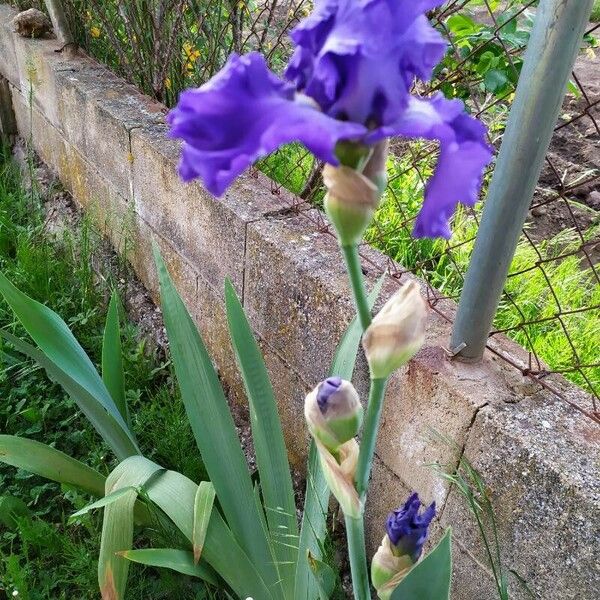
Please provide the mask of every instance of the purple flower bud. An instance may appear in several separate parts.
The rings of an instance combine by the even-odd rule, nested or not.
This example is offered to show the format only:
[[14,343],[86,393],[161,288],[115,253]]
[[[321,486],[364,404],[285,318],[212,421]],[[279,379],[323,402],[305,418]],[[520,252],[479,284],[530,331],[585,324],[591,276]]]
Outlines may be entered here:
[[403,507],[389,514],[386,524],[387,533],[393,548],[394,554],[410,556],[412,561],[416,562],[420,556],[428,534],[428,528],[436,513],[435,502],[430,505],[425,511],[419,514],[421,503],[418,493],[413,493],[408,499]]
[[317,402],[320,409],[323,414],[326,414],[329,400],[334,393],[338,391],[342,384],[342,378],[337,376],[333,377],[330,377],[321,383],[318,389],[317,396]]
[[357,434],[362,422],[363,409],[357,392],[350,382],[334,375],[319,383],[305,398],[305,415],[310,433],[332,452],[337,451],[339,447],[351,439]]

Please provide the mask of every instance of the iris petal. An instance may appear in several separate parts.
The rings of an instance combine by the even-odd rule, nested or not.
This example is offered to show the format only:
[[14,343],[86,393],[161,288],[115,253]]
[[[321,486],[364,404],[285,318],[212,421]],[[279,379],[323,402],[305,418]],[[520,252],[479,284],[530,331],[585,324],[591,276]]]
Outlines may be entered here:
[[447,45],[440,34],[430,24],[424,14],[428,10],[441,4],[442,0],[325,0],[316,4],[316,11],[292,30],[291,37],[298,47],[286,72],[286,77],[317,102],[332,117],[342,117],[356,122],[383,125],[395,120],[405,108],[410,88],[415,77],[426,80],[430,78],[433,69],[445,53]]
[[183,139],[184,143],[179,171],[184,181],[200,177],[211,194],[221,195],[238,175],[258,159],[265,156],[283,144],[299,140],[317,157],[332,164],[339,164],[335,154],[337,141],[361,137],[367,131],[362,125],[334,120],[309,103],[295,101],[295,88],[270,72],[262,55],[251,53],[244,56],[232,55],[223,69],[204,86],[182,93],[178,104],[168,115],[171,137]]
[[486,128],[481,122],[465,113],[463,103],[459,100],[448,100],[440,93],[428,99],[411,97],[405,111],[396,122],[371,132],[367,139],[372,143],[382,138],[397,135],[413,138],[423,138],[440,141],[440,156],[434,173],[427,183],[424,204],[416,220],[413,233],[414,237],[450,237],[451,233],[449,222],[458,202],[472,207],[476,202],[481,185],[483,170],[492,158],[492,150],[486,142]]

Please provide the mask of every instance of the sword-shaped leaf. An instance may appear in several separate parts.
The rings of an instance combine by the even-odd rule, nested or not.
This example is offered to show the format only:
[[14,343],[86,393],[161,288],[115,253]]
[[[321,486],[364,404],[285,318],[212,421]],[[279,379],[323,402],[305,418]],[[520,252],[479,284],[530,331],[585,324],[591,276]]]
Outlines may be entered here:
[[76,403],[95,429],[120,460],[140,453],[133,436],[118,413],[116,418],[106,410],[102,403],[41,351],[0,328],[0,336],[9,342],[20,352],[30,357],[46,370],[49,377],[60,384],[63,388]]
[[192,535],[194,565],[198,565],[200,559],[213,506],[216,493],[213,485],[209,482],[204,481],[199,484],[196,494],[194,505],[194,519]]
[[54,311],[29,297],[17,288],[0,272],[0,292],[3,296],[25,329],[40,349],[58,368],[67,373],[82,387],[89,391],[115,418],[122,418],[102,380],[91,361],[66,324]]
[[217,374],[201,337],[173,284],[159,252],[155,248],[155,256],[160,284],[163,314],[175,371],[190,424],[207,471],[215,490],[226,521],[240,545],[251,559],[267,585],[272,587],[274,593],[281,589],[280,578],[270,542],[261,525],[259,512],[254,502],[252,482],[229,408]]
[[294,574],[297,558],[298,530],[294,494],[286,448],[273,390],[262,354],[254,336],[241,304],[230,281],[227,279],[225,286],[226,307],[230,336],[249,401],[252,435],[260,478],[260,484],[273,548],[278,564],[285,596],[290,598],[293,596]]
[[133,540],[134,512],[134,506],[137,499],[138,489],[157,473],[165,469],[141,456],[134,456],[120,463],[110,474],[106,481],[104,496],[108,497],[123,489],[127,490],[105,506],[98,569],[98,580],[103,600],[122,600],[125,596],[129,568],[130,562],[117,554],[118,552],[131,549]]
[[76,487],[98,498],[104,495],[105,477],[90,467],[51,447],[39,442],[25,438],[9,435],[0,435],[0,461],[38,475],[56,482]]
[[162,568],[167,568],[186,575],[199,578],[215,586],[218,584],[218,580],[213,570],[203,563],[196,563],[192,553],[184,550],[156,548],[149,548],[119,552],[118,554],[130,561],[150,566]]
[[102,508],[117,500],[131,491],[137,491],[137,489],[132,486],[127,486],[127,487],[119,489],[100,499],[87,505],[83,508],[72,514],[69,518],[70,521],[77,517],[82,516],[97,508]]
[[449,528],[437,546],[411,569],[392,593],[391,600],[448,600],[450,596],[451,577],[452,573],[451,540],[451,529]]
[[121,334],[119,316],[119,298],[116,292],[113,292],[108,309],[104,333],[102,351],[102,379],[121,415],[127,424],[130,425],[130,421],[125,394],[125,388],[122,355]]

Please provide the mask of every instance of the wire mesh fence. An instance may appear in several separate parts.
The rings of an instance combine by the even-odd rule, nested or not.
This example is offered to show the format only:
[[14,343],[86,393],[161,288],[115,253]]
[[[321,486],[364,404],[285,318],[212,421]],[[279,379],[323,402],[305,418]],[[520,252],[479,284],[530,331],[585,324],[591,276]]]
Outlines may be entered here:
[[[488,347],[497,353],[493,338],[503,332],[529,351],[527,365],[503,356],[524,374],[561,395],[547,375],[558,372],[587,391],[590,400],[577,402],[575,407],[600,423],[600,270],[600,53],[594,34],[600,35],[600,25],[591,23],[585,36],[552,143],[509,274]],[[89,53],[157,99],[173,106],[181,89],[202,84],[221,68],[230,52],[262,51],[276,72],[282,71],[290,54],[289,30],[313,8],[311,0],[138,0],[126,3],[115,0],[63,0],[76,41]],[[426,94],[439,90],[447,96],[463,99],[470,112],[487,123],[490,143],[499,148],[535,17],[537,0],[453,0],[429,14],[433,22],[449,41],[449,50],[430,83],[416,91]],[[424,186],[435,165],[438,149],[434,143],[393,139],[388,164],[389,184],[366,240],[389,257],[388,270],[400,280],[406,271],[416,274],[429,284],[428,299],[432,308],[451,321],[454,316],[442,299],[458,300],[478,229],[481,204],[459,210],[454,219],[452,240],[415,240],[411,237],[412,225],[423,199]],[[271,177],[273,194],[285,187],[294,194],[293,207],[325,232],[328,225],[310,207],[319,206],[324,196],[319,165],[302,146],[291,144],[261,161],[256,167]],[[15,2],[25,9],[33,2]]]

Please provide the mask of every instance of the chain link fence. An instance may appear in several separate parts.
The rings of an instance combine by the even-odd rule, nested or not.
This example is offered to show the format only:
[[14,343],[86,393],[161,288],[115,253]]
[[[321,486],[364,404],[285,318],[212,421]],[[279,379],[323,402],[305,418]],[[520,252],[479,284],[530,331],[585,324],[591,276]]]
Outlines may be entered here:
[[[590,23],[567,93],[561,115],[516,253],[487,347],[499,354],[493,338],[502,332],[528,350],[528,364],[520,364],[501,353],[516,369],[563,397],[547,376],[557,372],[586,390],[590,401],[575,403],[577,408],[600,423],[600,266],[600,54],[594,33],[600,37],[600,24]],[[125,3],[114,0],[63,0],[73,33],[82,48],[157,99],[172,107],[180,90],[203,83],[221,68],[230,52],[262,51],[276,72],[282,72],[291,51],[288,31],[313,8],[311,0],[137,0]],[[432,21],[450,42],[449,50],[430,83],[417,89],[425,94],[438,90],[464,101],[469,111],[487,123],[491,145],[500,145],[535,16],[536,0],[454,0],[431,12]],[[398,280],[408,271],[427,281],[429,306],[451,322],[455,313],[445,299],[458,300],[478,228],[481,205],[460,209],[454,219],[452,240],[413,240],[411,234],[414,220],[422,202],[425,182],[432,172],[438,149],[434,143],[393,139],[388,167],[389,185],[366,240],[390,258],[388,269]],[[271,177],[274,195],[284,187],[294,193],[293,208],[310,219],[317,230],[328,231],[327,224],[310,208],[321,204],[324,195],[319,165],[302,146],[291,144],[260,162],[256,167]],[[25,9],[32,2],[15,2]],[[490,180],[487,174],[481,198]]]

